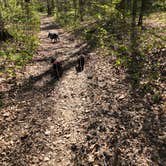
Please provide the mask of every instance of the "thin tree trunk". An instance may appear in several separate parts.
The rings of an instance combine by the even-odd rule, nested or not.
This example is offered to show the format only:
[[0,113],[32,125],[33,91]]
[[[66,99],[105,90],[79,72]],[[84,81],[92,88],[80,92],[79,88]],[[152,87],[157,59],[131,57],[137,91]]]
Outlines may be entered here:
[[3,21],[1,11],[0,14],[0,40],[3,40],[4,26],[4,22]]
[[59,7],[59,0],[56,0],[56,16],[58,20],[59,18],[59,10],[60,12]]
[[140,70],[140,60],[138,47],[137,38],[136,21],[137,5],[137,0],[133,0],[132,6],[132,10],[131,27],[131,32],[130,36],[131,42],[131,57],[129,65],[129,73],[131,80],[131,84],[134,96],[136,93],[136,91],[135,91],[138,87],[139,86]]
[[74,19],[76,22],[77,18],[77,4],[76,0],[73,0],[73,7],[75,11]]
[[132,9],[132,13],[131,28],[131,45],[132,55],[135,51],[136,45],[136,35],[137,37],[136,30],[136,16],[137,4],[137,0],[133,0]]
[[142,26],[143,22],[144,8],[144,4],[143,0],[141,0],[141,6],[140,13],[139,17],[138,26]]
[[50,0],[47,0],[47,13],[49,17],[52,13],[51,12]]
[[80,21],[81,21],[85,20],[83,18],[83,0],[79,0],[79,11]]
[[51,15],[53,13],[55,6],[54,0],[52,0],[51,3]]

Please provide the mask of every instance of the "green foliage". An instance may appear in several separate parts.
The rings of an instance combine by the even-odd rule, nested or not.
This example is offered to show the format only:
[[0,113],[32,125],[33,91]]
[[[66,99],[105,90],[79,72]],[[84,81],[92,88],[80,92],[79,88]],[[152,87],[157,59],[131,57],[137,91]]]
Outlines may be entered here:
[[57,19],[58,22],[59,20],[59,22],[62,26],[66,26],[75,27],[78,25],[79,25],[78,19],[75,18],[75,11],[73,10],[69,10],[71,11],[68,11],[60,15]]
[[156,0],[155,2],[154,0],[153,7],[154,8],[157,10],[161,10],[166,11],[166,1],[164,0]]
[[99,42],[100,47],[103,48],[107,45],[105,45],[105,40],[106,40],[108,35],[106,30],[102,27],[99,27],[98,29],[98,33],[97,37]]
[[38,40],[36,35],[39,30],[40,20],[39,16],[35,9],[37,9],[33,0],[31,3],[22,3],[15,0],[8,0],[6,6],[4,3],[0,3],[1,15],[2,16],[1,21],[3,20],[5,27],[9,33],[13,36],[13,40],[11,41],[7,41],[1,44],[0,60],[2,58],[2,62],[7,61],[4,72],[8,73],[10,76],[15,75],[15,71],[23,66],[27,61],[31,59],[32,55],[33,55],[38,44]]
[[46,2],[45,1],[35,0],[34,4],[36,4],[34,6],[36,11],[43,13],[46,13]]
[[102,48],[108,47],[107,46],[108,43],[106,41],[108,37],[108,33],[106,29],[104,27],[100,26],[99,25],[96,29],[94,28],[90,29],[88,28],[84,30],[84,36],[87,41],[91,41],[91,43],[92,43],[94,47],[98,47],[98,46]]

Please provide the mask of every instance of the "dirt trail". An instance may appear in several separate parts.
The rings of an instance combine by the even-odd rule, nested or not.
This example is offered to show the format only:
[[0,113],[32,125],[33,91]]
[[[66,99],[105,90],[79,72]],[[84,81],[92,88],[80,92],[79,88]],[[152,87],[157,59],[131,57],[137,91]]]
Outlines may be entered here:
[[[36,165],[63,166],[72,165],[72,156],[70,148],[72,144],[81,142],[83,138],[82,132],[80,126],[80,122],[83,117],[82,114],[87,108],[86,107],[88,100],[86,99],[88,94],[86,93],[87,87],[86,81],[87,77],[84,71],[82,73],[76,74],[74,65],[80,50],[86,45],[77,40],[74,40],[71,34],[65,32],[53,23],[53,18],[46,17],[41,20],[40,45],[37,53],[30,64],[26,66],[24,73],[24,81],[20,83],[15,92],[10,91],[8,98],[12,104],[10,103],[8,107],[2,110],[2,125],[4,122],[4,127],[9,129],[1,131],[2,133],[2,138],[0,141],[5,145],[0,149],[2,156],[2,161],[0,158],[0,165],[8,165],[12,164],[19,165]],[[58,60],[62,61],[65,71],[62,78],[58,81],[57,81],[51,77],[51,69],[50,58],[56,56]],[[53,43],[47,38],[48,32],[57,32],[60,36],[60,42]],[[9,115],[4,114],[8,111]],[[9,116],[12,117],[10,120]]]
[[[72,160],[70,148],[72,143],[76,143],[81,142],[81,138],[83,138],[79,124],[82,114],[85,109],[86,103],[85,99],[86,87],[86,74],[83,72],[77,75],[72,65],[71,69],[67,70],[64,75],[62,79],[58,82],[55,88],[50,94],[46,101],[47,104],[52,106],[51,110],[51,118],[46,130],[47,133],[50,138],[50,145],[52,149],[44,158],[45,161],[48,161],[43,165],[56,165],[63,166],[71,165],[71,158]],[[73,53],[73,52],[77,51],[79,41],[75,41],[71,42],[69,39],[68,33],[64,33],[62,29],[57,29],[57,33],[60,34],[60,42],[54,44],[50,44],[50,41],[44,37],[48,35],[48,31],[44,29],[47,23],[50,24],[51,20],[47,18],[43,20],[42,26],[42,30],[40,35],[42,39],[41,42],[41,47],[38,55],[44,54],[51,55],[56,55],[60,61],[65,61],[64,64],[69,63],[73,60],[77,60],[75,57],[71,58],[70,57]],[[45,52],[44,48],[45,49],[50,51]],[[49,108],[44,108],[47,109]]]
[[[41,21],[40,44],[37,53],[32,60],[26,67],[23,73],[25,78],[21,80],[8,91],[4,95],[5,105],[0,112],[0,165],[5,166],[57,166],[102,165],[100,166],[113,165],[164,165],[166,162],[165,151],[165,128],[166,117],[165,110],[165,97],[163,96],[157,103],[154,99],[154,94],[159,92],[165,94],[165,80],[160,80],[160,84],[147,84],[147,86],[153,87],[153,91],[151,88],[145,93],[144,88],[140,85],[139,91],[133,91],[131,78],[126,68],[119,68],[115,66],[116,57],[112,56],[103,56],[96,52],[91,52],[89,46],[77,39],[70,33],[66,32],[53,22],[53,18],[44,17]],[[58,81],[51,77],[51,69],[50,58],[56,56],[63,64],[64,73],[62,78]],[[86,54],[86,61],[85,70],[77,75],[74,68],[77,57],[81,54]],[[52,43],[47,37],[48,31],[57,32],[60,36],[60,42]],[[159,61],[164,62],[162,53]],[[160,57],[157,55],[156,60]],[[147,72],[146,69],[142,72]]]

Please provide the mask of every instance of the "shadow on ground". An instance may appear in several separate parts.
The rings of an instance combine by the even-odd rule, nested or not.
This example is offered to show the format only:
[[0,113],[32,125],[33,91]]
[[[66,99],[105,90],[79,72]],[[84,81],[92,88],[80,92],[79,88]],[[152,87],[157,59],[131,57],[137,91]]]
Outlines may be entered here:
[[[54,90],[57,85],[57,81],[53,76],[52,67],[44,72],[36,76],[31,76],[23,81],[21,85],[14,85],[9,91],[1,92],[2,100],[6,97],[9,102],[2,108],[3,111],[1,112],[3,119],[0,124],[0,135],[3,135],[6,139],[10,134],[11,143],[9,146],[5,146],[0,149],[0,164],[6,163],[14,165],[20,165],[35,164],[39,158],[43,159],[46,155],[44,154],[52,150],[47,145],[48,138],[47,133],[47,123],[51,118],[51,114],[52,107],[51,103],[53,99],[50,97],[50,93]],[[92,50],[87,47],[81,47],[78,51],[73,54],[69,55],[66,60],[62,62],[63,66],[64,73],[61,79],[65,79],[66,72],[75,66],[77,62],[77,56],[90,52]],[[51,56],[48,58],[38,59],[38,60],[30,63],[50,62]],[[37,86],[36,83],[45,79],[46,78],[50,78],[41,86]],[[13,115],[7,116],[3,116],[7,112]],[[75,57],[75,59],[71,58]]]
[[[134,72],[128,72],[130,68],[125,70],[125,73],[120,69],[117,74],[115,68],[107,69],[109,73],[113,72],[115,78],[120,78],[114,85],[108,85],[105,70],[98,67],[97,69],[100,73],[93,71],[97,74],[96,77],[103,77],[103,85],[100,80],[95,83],[95,79],[93,79],[90,85],[94,91],[90,91],[91,97],[91,102],[93,105],[88,113],[84,114],[86,118],[82,121],[85,133],[85,142],[71,145],[71,149],[73,152],[75,157],[73,161],[75,166],[82,165],[93,165],[94,162],[97,165],[110,165],[114,166],[123,164],[126,165],[132,165],[151,164],[163,166],[166,161],[165,150],[165,125],[166,117],[163,106],[166,101],[164,97],[162,97],[162,93],[165,93],[165,82],[163,79],[163,71],[165,67],[165,52],[159,51],[159,53],[151,55],[148,60],[143,63],[145,67],[140,71],[140,64],[134,66],[136,67]],[[153,64],[157,64],[157,63],[161,65],[155,68],[158,77],[154,78],[152,82],[149,82],[149,78],[154,75],[154,68]],[[139,79],[135,81],[135,72],[141,72],[138,73]],[[123,79],[121,79],[124,74],[127,76]],[[141,84],[144,78],[145,84]],[[108,61],[106,66],[109,66]],[[114,63],[111,59],[112,65]],[[132,64],[136,64],[133,61]]]

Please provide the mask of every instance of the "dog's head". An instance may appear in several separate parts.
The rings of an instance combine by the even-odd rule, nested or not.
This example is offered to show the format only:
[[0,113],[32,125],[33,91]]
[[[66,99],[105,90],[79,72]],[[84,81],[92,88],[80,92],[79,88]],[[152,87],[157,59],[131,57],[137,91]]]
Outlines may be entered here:
[[49,31],[48,35],[48,39],[51,35],[51,34]]

